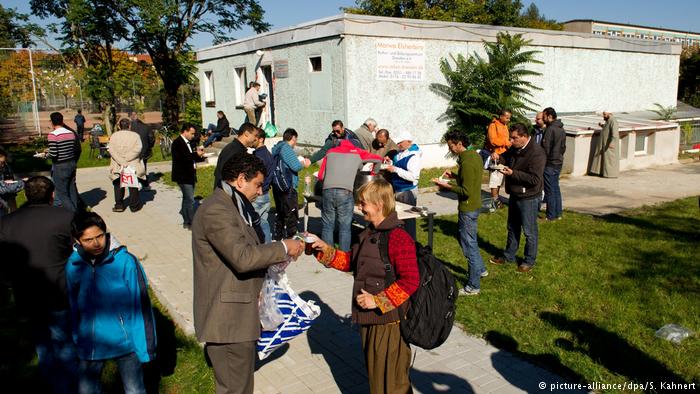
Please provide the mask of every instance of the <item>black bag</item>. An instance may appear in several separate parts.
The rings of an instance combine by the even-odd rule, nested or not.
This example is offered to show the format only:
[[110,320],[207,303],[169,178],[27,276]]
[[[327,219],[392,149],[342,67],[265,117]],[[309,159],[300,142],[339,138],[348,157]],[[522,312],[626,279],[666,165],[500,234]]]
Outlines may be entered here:
[[281,153],[278,152],[276,155],[273,155],[273,159],[275,163],[271,176],[271,182],[273,187],[279,191],[285,193],[289,191],[292,187],[292,172],[284,162]]
[[[444,343],[449,336],[454,322],[458,292],[453,275],[449,271],[432,253],[431,247],[423,246],[416,242],[416,253],[420,279],[419,287],[411,296],[408,308],[400,323],[402,337],[409,343],[425,349],[433,349]],[[397,279],[389,260],[388,245],[389,231],[380,232],[380,254],[386,270],[386,280],[387,286]]]

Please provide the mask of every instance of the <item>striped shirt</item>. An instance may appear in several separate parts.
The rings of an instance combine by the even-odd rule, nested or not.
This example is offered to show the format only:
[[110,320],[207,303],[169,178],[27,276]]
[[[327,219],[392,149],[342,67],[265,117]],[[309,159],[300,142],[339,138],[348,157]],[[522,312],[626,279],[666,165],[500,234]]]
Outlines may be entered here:
[[62,127],[54,129],[51,133],[48,134],[48,139],[49,155],[54,163],[75,160],[74,152],[75,150],[75,135],[73,132]]

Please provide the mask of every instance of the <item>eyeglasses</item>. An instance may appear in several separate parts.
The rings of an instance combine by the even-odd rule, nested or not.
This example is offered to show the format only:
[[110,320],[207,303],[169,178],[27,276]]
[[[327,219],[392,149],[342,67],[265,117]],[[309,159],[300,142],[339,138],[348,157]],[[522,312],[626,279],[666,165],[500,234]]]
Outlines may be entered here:
[[104,232],[92,238],[80,238],[80,240],[79,240],[81,244],[83,243],[87,244],[92,243],[99,243],[104,239],[106,234]]

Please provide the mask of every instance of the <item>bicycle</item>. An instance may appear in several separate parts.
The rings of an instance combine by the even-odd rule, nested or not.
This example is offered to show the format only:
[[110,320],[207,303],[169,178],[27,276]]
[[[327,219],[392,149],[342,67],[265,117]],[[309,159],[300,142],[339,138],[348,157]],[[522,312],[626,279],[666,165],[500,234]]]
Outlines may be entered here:
[[158,132],[159,144],[161,152],[163,158],[166,158],[170,156],[172,151],[172,144],[171,133],[168,129],[167,125],[164,125]]

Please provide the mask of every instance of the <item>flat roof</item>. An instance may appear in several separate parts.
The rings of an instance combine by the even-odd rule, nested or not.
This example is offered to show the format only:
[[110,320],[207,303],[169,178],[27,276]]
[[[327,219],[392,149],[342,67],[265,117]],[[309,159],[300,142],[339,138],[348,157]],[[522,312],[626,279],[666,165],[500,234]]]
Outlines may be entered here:
[[[618,122],[618,131],[623,132],[649,130],[658,130],[671,129],[677,127],[677,123],[658,120],[647,119],[640,113],[612,113]],[[559,117],[563,124],[566,132],[570,135],[584,135],[593,134],[603,128],[598,124],[603,121],[602,115],[594,114],[584,114],[582,115],[568,115]]]
[[297,44],[307,41],[337,37],[341,38],[347,35],[375,37],[388,37],[431,40],[476,42],[487,41],[495,41],[498,32],[522,33],[525,39],[532,40],[531,46],[579,48],[648,53],[666,55],[679,55],[682,48],[680,44],[665,42],[642,40],[632,40],[622,37],[604,37],[588,33],[584,33],[475,24],[351,14],[341,14],[304,23],[201,49],[196,52],[198,61],[205,61],[284,46]]
[[649,29],[665,31],[684,34],[689,34],[700,35],[700,33],[689,31],[680,30],[661,27],[646,26],[640,25],[630,24],[624,23],[603,21],[599,20],[587,19],[574,19],[562,23],[564,24],[576,22],[585,22],[605,24],[645,29]]

